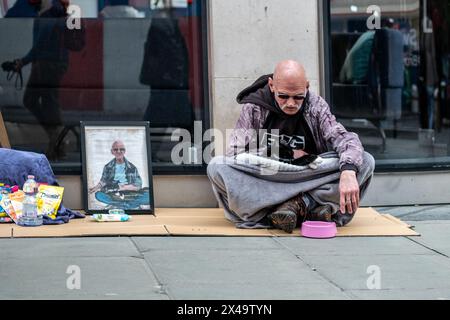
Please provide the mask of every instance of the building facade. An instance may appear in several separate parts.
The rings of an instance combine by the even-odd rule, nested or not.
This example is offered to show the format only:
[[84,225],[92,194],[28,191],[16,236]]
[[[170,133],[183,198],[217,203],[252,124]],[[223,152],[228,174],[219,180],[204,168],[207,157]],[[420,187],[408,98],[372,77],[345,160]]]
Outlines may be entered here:
[[[82,208],[82,173],[79,121],[150,121],[156,207],[208,207],[216,205],[205,171],[204,152],[212,140],[203,134],[213,127],[226,136],[226,131],[233,128],[241,109],[235,99],[238,92],[263,74],[271,73],[278,60],[295,59],[304,63],[312,90],[326,98],[337,117],[347,128],[359,134],[366,150],[373,154],[377,162],[374,181],[362,205],[390,205],[448,203],[450,198],[450,123],[449,36],[450,6],[444,1],[420,0],[385,1],[255,0],[90,1],[72,0],[71,4],[80,8],[81,24],[85,30],[85,45],[78,52],[62,46],[52,22],[57,17],[41,17],[46,8],[38,10],[27,1],[0,1],[0,61],[28,58],[31,62],[22,69],[24,82],[22,90],[13,81],[0,77],[0,103],[12,148],[48,153],[55,172],[66,189],[65,203],[70,207]],[[181,142],[189,142],[187,151],[175,165],[173,149]],[[49,108],[41,119],[33,115],[33,105]],[[56,73],[48,79],[37,71],[47,67]],[[223,154],[226,143],[215,143],[215,154]],[[40,21],[41,33],[35,30],[36,21]]]

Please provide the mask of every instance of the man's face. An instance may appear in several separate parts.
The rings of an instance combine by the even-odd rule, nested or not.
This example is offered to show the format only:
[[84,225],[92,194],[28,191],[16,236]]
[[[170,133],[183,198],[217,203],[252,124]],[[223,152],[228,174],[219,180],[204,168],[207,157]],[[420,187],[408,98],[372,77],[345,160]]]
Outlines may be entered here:
[[294,115],[299,111],[306,96],[307,90],[309,86],[308,82],[304,79],[300,78],[288,79],[280,79],[274,80],[269,77],[269,85],[270,89],[274,94],[275,99],[284,113],[288,115]]
[[115,156],[116,160],[123,160],[126,150],[124,144],[122,143],[114,143],[111,150],[111,153]]

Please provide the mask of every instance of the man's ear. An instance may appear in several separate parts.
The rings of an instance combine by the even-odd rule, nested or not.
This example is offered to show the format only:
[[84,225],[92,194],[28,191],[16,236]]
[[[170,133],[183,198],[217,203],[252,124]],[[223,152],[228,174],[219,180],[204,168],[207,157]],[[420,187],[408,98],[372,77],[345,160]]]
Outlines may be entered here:
[[307,81],[306,84],[306,88],[309,89],[310,85],[309,81]]
[[268,79],[268,83],[270,90],[273,94],[274,91],[273,84],[273,80],[270,76]]

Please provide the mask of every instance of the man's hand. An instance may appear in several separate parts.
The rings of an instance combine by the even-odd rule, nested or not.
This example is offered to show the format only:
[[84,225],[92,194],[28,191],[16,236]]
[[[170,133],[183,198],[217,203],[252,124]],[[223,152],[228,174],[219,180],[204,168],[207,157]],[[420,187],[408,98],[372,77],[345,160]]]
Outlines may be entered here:
[[341,172],[340,179],[339,187],[340,195],[340,209],[341,213],[348,213],[352,214],[355,213],[359,206],[359,186],[356,177],[356,172],[352,170],[345,170]]
[[305,155],[307,155],[309,154],[302,150],[293,150],[293,158],[296,159],[297,159]]

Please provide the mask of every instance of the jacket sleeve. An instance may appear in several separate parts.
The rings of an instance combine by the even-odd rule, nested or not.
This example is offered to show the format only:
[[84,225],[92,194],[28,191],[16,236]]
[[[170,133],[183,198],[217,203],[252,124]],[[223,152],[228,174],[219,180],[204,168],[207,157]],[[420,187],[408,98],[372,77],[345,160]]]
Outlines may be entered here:
[[322,136],[328,144],[332,146],[333,150],[337,152],[340,158],[339,165],[341,171],[349,169],[352,170],[359,171],[362,164],[363,155],[364,149],[359,139],[358,135],[352,132],[348,132],[343,125],[336,121],[336,117],[332,114],[328,105],[322,98],[319,116],[319,126]]
[[111,179],[111,171],[109,167],[110,162],[104,166],[102,174],[100,181],[100,182],[102,189],[110,183],[111,183],[113,179]]
[[229,138],[229,143],[226,155],[231,156],[245,152],[247,148],[251,149],[257,147],[256,141],[257,131],[262,128],[263,121],[265,120],[260,107],[252,104],[244,104],[241,111],[240,116]]

